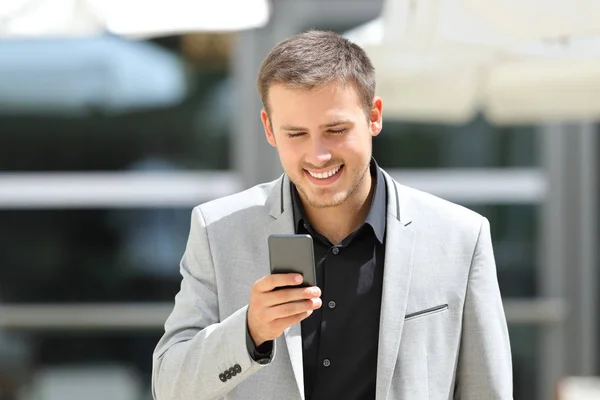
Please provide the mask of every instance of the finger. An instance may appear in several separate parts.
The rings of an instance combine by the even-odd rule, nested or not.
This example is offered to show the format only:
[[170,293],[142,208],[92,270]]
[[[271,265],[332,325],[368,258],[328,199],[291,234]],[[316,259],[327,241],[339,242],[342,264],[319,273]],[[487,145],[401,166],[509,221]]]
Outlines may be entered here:
[[313,310],[307,310],[309,311],[302,312],[297,314],[282,318],[277,319],[274,323],[275,323],[278,331],[282,331],[295,324],[298,323],[307,318],[313,313]]
[[300,288],[292,288],[269,292],[262,294],[262,298],[261,301],[264,306],[270,307],[282,304],[306,299],[317,298],[321,296],[321,290],[315,286],[316,287]]
[[253,287],[256,291],[261,292],[269,292],[278,287],[289,286],[294,286],[298,285],[302,283],[303,279],[302,275],[295,273],[290,273],[286,274],[274,274],[268,275],[256,281]]
[[310,311],[321,307],[322,303],[321,298],[314,298],[312,299],[285,303],[271,307],[266,310],[265,315],[267,319],[273,321],[279,319],[284,318],[298,314],[304,312]]

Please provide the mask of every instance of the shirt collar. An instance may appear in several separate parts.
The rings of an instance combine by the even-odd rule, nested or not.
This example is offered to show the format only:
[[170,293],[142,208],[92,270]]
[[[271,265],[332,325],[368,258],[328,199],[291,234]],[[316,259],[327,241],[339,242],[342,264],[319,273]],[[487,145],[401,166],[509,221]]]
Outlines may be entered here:
[[[368,215],[363,224],[367,224],[371,226],[379,242],[383,244],[386,225],[386,220],[387,200],[385,179],[382,172],[373,157],[370,164],[370,173],[375,184],[375,189]],[[306,221],[303,208],[299,194],[294,184],[290,182],[295,226],[296,230]]]

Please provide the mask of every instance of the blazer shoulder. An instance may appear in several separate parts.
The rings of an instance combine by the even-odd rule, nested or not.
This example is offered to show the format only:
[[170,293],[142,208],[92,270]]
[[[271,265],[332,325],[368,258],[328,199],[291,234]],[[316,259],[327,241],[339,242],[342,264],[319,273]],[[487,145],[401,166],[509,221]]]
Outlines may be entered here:
[[280,180],[260,184],[240,192],[236,193],[206,202],[195,207],[195,209],[200,211],[207,225],[229,216],[252,208],[265,206],[266,201]]
[[403,204],[414,217],[423,218],[435,225],[445,225],[450,224],[455,227],[460,227],[471,230],[472,229],[479,231],[486,218],[480,214],[463,206],[441,198],[432,194],[396,183],[398,185],[399,195]]

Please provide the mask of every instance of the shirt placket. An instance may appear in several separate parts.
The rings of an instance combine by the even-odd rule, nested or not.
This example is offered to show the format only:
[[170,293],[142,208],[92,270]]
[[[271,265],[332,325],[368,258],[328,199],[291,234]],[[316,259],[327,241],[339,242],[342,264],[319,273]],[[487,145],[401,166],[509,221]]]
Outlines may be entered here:
[[341,299],[339,291],[340,287],[339,282],[336,282],[336,275],[339,271],[341,259],[340,252],[344,250],[339,246],[331,246],[326,257],[323,270],[323,280],[325,289],[322,296],[322,315],[320,331],[320,340],[318,348],[317,373],[318,379],[322,383],[326,383],[330,376],[334,375],[333,370],[337,367],[335,357],[331,350],[337,347],[336,343],[340,339],[335,337],[335,325],[339,323],[337,316],[339,303]]

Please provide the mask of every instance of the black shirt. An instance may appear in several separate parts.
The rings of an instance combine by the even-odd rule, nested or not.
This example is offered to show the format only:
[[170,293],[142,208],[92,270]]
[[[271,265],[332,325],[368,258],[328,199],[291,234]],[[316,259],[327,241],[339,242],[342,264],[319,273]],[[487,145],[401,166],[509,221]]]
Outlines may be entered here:
[[[375,398],[377,356],[384,261],[387,200],[385,180],[376,162],[372,159],[370,171],[376,186],[368,215],[360,228],[335,245],[312,228],[305,219],[301,201],[295,186],[291,184],[292,200],[296,233],[309,233],[313,238],[317,283],[322,292],[323,306],[302,322],[304,381],[306,400],[334,399],[355,400],[370,400]],[[254,360],[266,360],[272,355],[272,341],[266,342],[257,348],[247,332],[247,347]]]
[[376,185],[369,212],[361,227],[337,244],[333,244],[309,225],[305,220],[298,192],[292,184],[292,197],[296,233],[308,233],[313,237],[317,283],[322,291],[323,306],[302,322],[304,381],[306,400],[334,399],[363,400],[375,398],[377,356],[384,261],[386,214],[386,187],[383,175],[373,159],[371,166],[371,174]]

